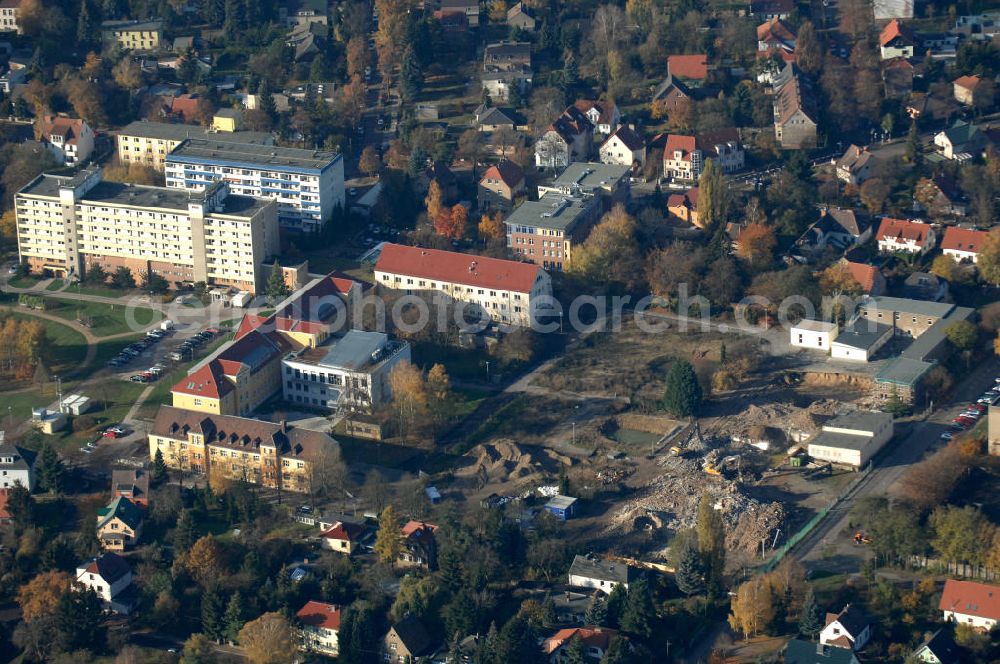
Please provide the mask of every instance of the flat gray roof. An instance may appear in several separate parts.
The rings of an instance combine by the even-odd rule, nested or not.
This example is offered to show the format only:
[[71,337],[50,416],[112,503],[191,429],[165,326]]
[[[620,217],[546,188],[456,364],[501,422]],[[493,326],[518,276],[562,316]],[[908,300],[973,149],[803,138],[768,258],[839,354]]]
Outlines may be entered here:
[[200,127],[192,125],[142,121],[134,121],[119,131],[118,135],[170,140],[182,140],[192,138],[204,138],[209,137],[217,141],[241,143],[256,143],[262,145],[273,145],[274,139],[271,134],[263,132],[235,132],[229,133],[221,132],[210,132]]
[[[154,208],[178,210],[187,213],[189,201],[200,199],[205,193],[181,189],[129,184],[107,181],[102,181],[90,189],[79,201],[80,203],[122,205],[146,208]],[[20,194],[57,198],[61,187],[73,185],[74,178],[47,174],[43,174],[20,190]],[[268,204],[269,200],[229,194],[224,201],[224,209],[220,214],[235,216],[251,217]]]
[[891,415],[876,411],[857,410],[842,413],[823,424],[824,431],[827,427],[849,429],[866,432],[875,432],[887,419],[891,420]]
[[560,495],[553,496],[546,504],[546,508],[551,507],[557,509],[565,509],[571,506],[577,502],[579,498]]
[[915,360],[925,361],[940,345],[946,341],[946,329],[953,323],[969,319],[975,313],[974,309],[966,307],[957,307],[944,318],[938,320],[899,355],[903,357]]
[[570,575],[594,579],[613,581],[619,583],[628,583],[636,577],[635,570],[624,563],[615,561],[607,561],[599,559],[594,559],[581,555],[576,555],[569,571]]
[[856,320],[851,326],[847,327],[833,340],[832,344],[841,344],[865,350],[872,348],[879,340],[892,331],[892,326],[865,319],[860,321]]
[[905,387],[913,387],[923,375],[933,367],[935,363],[928,362],[902,357],[897,357],[886,363],[876,375],[875,379],[877,383],[892,384]]
[[580,215],[597,203],[592,199],[585,199],[581,197],[574,197],[553,193],[546,193],[537,201],[524,201],[505,219],[505,223],[519,225],[566,231],[570,230],[574,226]]
[[389,337],[384,333],[364,331],[351,329],[342,337],[333,341],[327,353],[317,364],[321,366],[343,368],[354,371],[359,369],[372,361],[372,354],[385,346]]
[[572,162],[554,181],[550,187],[561,187],[579,185],[585,192],[603,188],[608,188],[628,174],[632,170],[629,166],[610,164],[586,162]]
[[954,308],[953,304],[884,296],[871,297],[864,305],[864,308],[876,308],[881,310],[913,314],[920,316],[927,316],[940,318],[945,316]]
[[793,324],[793,329],[800,329],[818,332],[828,332],[838,327],[837,324],[832,322],[820,321],[808,319],[803,319],[794,325]]
[[854,435],[843,433],[822,430],[812,439],[806,444],[827,447],[839,448],[842,449],[861,450],[868,446],[872,439],[871,437],[863,435]]
[[190,138],[176,147],[167,157],[167,162],[188,160],[206,162],[233,162],[273,168],[290,167],[314,170],[322,170],[340,158],[339,154],[331,151],[311,150],[244,143],[236,143],[218,139],[216,134],[211,138]]

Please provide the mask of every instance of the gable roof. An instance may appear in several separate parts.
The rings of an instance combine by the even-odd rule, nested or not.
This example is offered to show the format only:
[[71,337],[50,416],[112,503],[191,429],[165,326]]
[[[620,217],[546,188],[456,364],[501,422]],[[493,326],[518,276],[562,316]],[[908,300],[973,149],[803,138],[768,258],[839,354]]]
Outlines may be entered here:
[[977,139],[977,135],[982,132],[976,125],[962,121],[956,121],[951,127],[947,128],[942,132],[947,140],[954,147],[960,147]]
[[870,623],[868,616],[859,608],[852,604],[848,604],[838,613],[827,613],[826,618],[826,627],[834,622],[838,622],[851,637],[855,639]]
[[575,105],[567,107],[559,117],[549,126],[547,131],[555,131],[568,143],[572,142],[575,137],[593,130],[593,125],[585,114],[586,113]]
[[256,450],[263,445],[275,447],[284,457],[308,459],[315,458],[323,446],[336,444],[336,440],[324,433],[257,419],[226,415],[210,415],[200,412],[182,409],[171,406],[161,406],[148,434],[177,440],[186,439],[190,431],[203,436],[206,444],[220,446],[241,451]]
[[98,521],[97,528],[98,530],[117,518],[134,530],[138,528],[142,520],[142,515],[141,511],[132,501],[125,497],[121,496],[117,496],[108,506],[99,509],[97,513],[98,517]]
[[695,151],[696,147],[696,138],[693,136],[670,134],[667,139],[666,145],[664,149],[664,154],[666,159],[674,159],[674,152],[681,152],[681,160],[691,160],[691,153]]
[[421,521],[411,520],[406,523],[401,529],[402,535],[406,538],[411,538],[416,532],[419,536],[425,533],[432,535],[440,528],[437,525]]
[[855,173],[859,171],[873,158],[871,153],[867,147],[861,147],[852,143],[840,158],[836,161],[836,169],[845,168],[851,173]]
[[512,161],[508,160],[503,160],[497,164],[490,166],[483,175],[481,181],[489,179],[500,180],[510,187],[514,187],[524,181],[524,171],[519,165]]
[[200,97],[195,94],[182,94],[171,99],[170,104],[169,113],[176,115],[180,115],[184,121],[193,121],[197,113]]
[[788,63],[782,70],[774,85],[774,105],[777,117],[776,123],[782,125],[786,124],[795,114],[800,112],[815,123],[817,117],[814,94],[811,85],[794,63]]
[[798,639],[793,639],[786,644],[783,661],[787,664],[856,664],[857,660],[852,650],[846,648],[834,647],[814,643]]
[[692,95],[691,91],[684,85],[682,81],[669,75],[662,81],[654,92],[653,97],[653,101],[659,100],[669,95],[672,91],[677,93],[680,97],[690,98]]
[[340,627],[341,619],[341,608],[336,605],[310,600],[296,613],[296,617],[305,625],[316,628],[328,629],[338,631]]
[[479,117],[478,122],[481,125],[508,125],[512,127],[516,126],[517,122],[513,113],[498,107],[492,107],[488,109]]
[[913,653],[919,657],[923,650],[933,655],[942,664],[957,664],[963,660],[963,652],[956,644],[949,628],[941,628],[928,637]]
[[939,606],[939,610],[952,612],[994,620],[1000,620],[1000,587],[977,582],[948,579],[945,584]]
[[617,137],[631,152],[645,148],[645,141],[642,136],[632,129],[625,125],[622,125],[613,132],[605,142],[606,145],[613,137]]
[[0,462],[0,468],[7,470],[29,470],[33,464],[36,454],[31,451],[17,446],[10,443],[0,443],[0,458],[12,458],[14,462],[8,463],[4,463]]
[[956,227],[947,227],[940,244],[942,250],[948,249],[953,250],[977,253],[981,251],[982,247],[989,235],[988,231],[982,231],[958,228]]
[[846,268],[850,274],[860,285],[864,293],[870,293],[874,287],[879,271],[875,266],[851,261],[845,261]]
[[83,134],[86,124],[84,120],[71,118],[60,115],[45,115],[38,120],[39,130],[43,138],[47,138],[54,135],[61,136],[67,144],[76,144],[79,137]]
[[876,237],[876,242],[886,239],[894,239],[898,242],[912,241],[923,247],[928,241],[928,231],[932,229],[929,225],[913,221],[886,217],[881,220]]
[[412,616],[408,616],[401,621],[395,624],[391,629],[396,635],[412,656],[419,656],[425,653],[432,645],[431,639],[421,622],[416,618]]
[[973,90],[978,86],[981,81],[980,77],[972,75],[965,75],[953,81],[953,85],[969,90]]
[[702,80],[706,78],[708,74],[707,54],[694,54],[692,55],[672,55],[668,56],[668,71],[670,75],[695,80]]
[[376,271],[399,274],[452,283],[525,293],[529,293],[542,270],[538,265],[448,251],[387,243],[383,248],[375,267]]
[[668,208],[684,206],[693,211],[697,211],[697,206],[699,190],[698,187],[690,187],[686,192],[671,194],[668,198]]
[[894,40],[900,38],[906,43],[912,45],[914,42],[914,37],[911,31],[902,25],[898,19],[893,19],[884,27],[880,34],[879,41],[880,46],[884,47]]
[[780,42],[783,44],[792,44],[797,38],[796,33],[792,27],[782,19],[775,17],[762,24],[757,27],[757,37],[760,42]]
[[597,124],[612,124],[617,109],[616,105],[613,101],[603,100],[591,101],[593,100],[577,100],[573,106],[580,111],[586,114],[593,109],[597,109],[599,114]]
[[857,237],[861,235],[868,227],[867,223],[861,221],[858,216],[853,210],[836,207],[822,209],[820,219],[815,223],[819,228],[825,232],[844,233]]
[[580,576],[585,578],[612,581],[619,583],[629,583],[635,579],[636,573],[634,569],[625,563],[601,560],[591,556],[576,555],[569,571],[570,576]]
[[117,492],[126,491],[131,493],[134,498],[148,498],[149,494],[149,474],[144,470],[138,470],[113,470],[112,475],[112,491]]
[[360,524],[340,522],[338,521],[329,529],[321,533],[321,537],[328,539],[347,541],[350,542],[359,540],[365,530],[364,526]]
[[543,645],[544,652],[549,655],[565,645],[575,638],[580,638],[586,647],[598,648],[606,652],[611,641],[617,634],[616,630],[596,626],[592,627],[582,627],[562,629],[544,640]]
[[93,559],[88,563],[77,568],[77,576],[78,580],[84,574],[94,574],[100,576],[103,580],[109,584],[113,584],[131,572],[128,562],[123,558],[111,552],[106,552],[99,557]]

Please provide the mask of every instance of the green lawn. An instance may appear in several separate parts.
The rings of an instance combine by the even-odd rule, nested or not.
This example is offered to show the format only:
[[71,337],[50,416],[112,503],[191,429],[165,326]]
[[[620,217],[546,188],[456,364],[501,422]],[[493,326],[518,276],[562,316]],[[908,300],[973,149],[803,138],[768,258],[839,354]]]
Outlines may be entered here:
[[96,336],[101,337],[133,331],[139,332],[144,327],[163,318],[159,312],[149,308],[80,301],[51,297],[48,312],[67,320],[76,321],[82,318],[91,320],[90,330]]
[[46,288],[45,290],[50,291],[57,291],[63,288],[66,283],[64,279],[54,279]]
[[125,291],[107,286],[93,285],[80,285],[77,287],[72,288],[72,292],[78,292],[79,294],[113,298],[121,298],[131,294],[137,293],[137,291]]
[[31,275],[23,277],[15,277],[9,280],[10,284],[15,287],[24,289],[31,288],[37,285],[42,279],[41,277],[29,276]]

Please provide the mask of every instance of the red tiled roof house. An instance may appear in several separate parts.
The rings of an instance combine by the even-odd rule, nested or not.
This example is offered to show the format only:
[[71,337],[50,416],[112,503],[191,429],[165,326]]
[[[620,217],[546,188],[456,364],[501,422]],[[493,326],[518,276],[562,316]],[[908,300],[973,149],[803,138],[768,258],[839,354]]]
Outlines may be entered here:
[[301,643],[300,649],[309,652],[313,652],[332,657],[336,657],[339,652],[339,641],[338,637],[341,621],[341,608],[335,605],[316,601],[309,601],[296,613],[296,617],[302,626],[300,630]]
[[321,547],[328,550],[349,555],[355,552],[365,531],[364,525],[348,523],[338,521],[329,529],[321,533]]
[[947,227],[941,241],[941,247],[943,254],[953,257],[958,262],[970,262],[975,264],[989,233],[985,231],[972,230],[953,227]]
[[881,252],[888,253],[900,252],[907,253],[925,253],[934,247],[936,236],[934,229],[928,224],[920,222],[886,217],[881,220],[876,237],[876,241]]
[[953,621],[958,624],[966,624],[983,631],[992,630],[1000,620],[1000,586],[990,585],[978,582],[948,579],[945,584],[939,606],[945,620]]
[[525,181],[523,169],[516,163],[508,160],[504,160],[499,163],[489,167],[483,175],[478,186],[478,203],[481,210],[497,209],[503,211],[508,211],[513,208],[514,201],[525,195]]

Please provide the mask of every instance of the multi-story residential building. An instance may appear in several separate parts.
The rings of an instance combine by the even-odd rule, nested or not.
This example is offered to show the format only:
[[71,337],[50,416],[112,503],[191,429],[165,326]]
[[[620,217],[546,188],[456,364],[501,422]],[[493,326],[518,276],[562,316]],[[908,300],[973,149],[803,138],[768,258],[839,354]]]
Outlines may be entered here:
[[398,565],[404,567],[420,567],[432,571],[436,569],[437,563],[435,533],[440,527],[434,524],[420,521],[410,520],[401,528],[402,548],[397,561]]
[[483,88],[493,102],[502,102],[508,100],[511,88],[516,88],[523,93],[532,85],[532,66],[531,43],[502,41],[485,46],[483,71],[480,76]]
[[773,114],[776,140],[783,149],[802,149],[816,146],[818,115],[811,83],[805,78],[794,64],[788,62],[774,81]]
[[537,192],[539,197],[549,193],[565,195],[589,195],[601,198],[605,212],[616,203],[626,203],[630,196],[630,168],[624,165],[589,162],[576,162],[571,164],[549,185],[538,185]]
[[479,182],[478,193],[478,205],[481,210],[488,210],[497,209],[503,211],[509,211],[513,206],[515,200],[525,196],[525,179],[523,169],[513,161],[505,160],[488,168]]
[[739,170],[744,167],[745,157],[737,129],[730,128],[706,132],[697,136],[669,135],[664,149],[663,164],[664,177],[689,181],[698,180],[707,159],[712,159],[728,174]]
[[480,314],[494,321],[511,325],[528,326],[541,314],[548,310],[551,300],[551,280],[548,274],[537,265],[468,254],[394,244],[385,244],[375,266],[374,275],[376,283],[387,288],[410,291],[440,291],[457,301],[474,305]]
[[37,271],[48,270],[60,274],[83,275],[93,264],[101,264],[109,273],[122,266],[130,270],[138,283],[148,273],[159,274],[171,284],[204,282],[257,293],[266,282],[265,262],[279,250],[275,202],[230,194],[228,183],[218,182],[199,192],[103,181],[100,167],[80,171],[72,176],[40,175],[19,191],[15,198],[20,258]]
[[124,49],[133,50],[154,50],[160,47],[163,37],[163,22],[159,20],[140,21],[136,20],[110,20],[101,22],[101,29],[104,42],[110,45],[117,45]]
[[914,254],[925,253],[934,247],[936,239],[936,232],[932,226],[923,222],[885,217],[880,222],[876,236],[876,240],[879,250],[886,253],[902,252]]
[[906,58],[913,58],[916,41],[911,31],[898,20],[893,18],[881,31],[879,39],[881,60],[888,60],[899,57]]
[[567,167],[571,162],[585,161],[588,157],[593,140],[594,127],[585,113],[575,106],[570,106],[549,126],[535,144],[535,162],[538,167],[555,169]]
[[312,652],[331,657],[336,657],[339,651],[338,634],[341,622],[341,610],[339,606],[317,601],[309,601],[295,614],[302,626],[300,630],[301,644],[300,648],[308,652]]
[[139,120],[120,130],[115,138],[118,148],[118,160],[124,164],[141,164],[162,171],[168,155],[179,145],[190,138],[209,138],[219,141],[230,141],[234,143],[254,143],[258,145],[274,145],[274,137],[267,133],[248,131],[240,131],[232,133],[211,133],[205,129],[188,125]]
[[608,164],[617,164],[632,167],[640,167],[645,164],[646,150],[645,140],[640,134],[630,127],[624,125],[617,128],[601,146],[599,150],[601,162]]
[[356,300],[360,295],[360,285],[350,280],[327,276],[311,283],[280,305],[275,313],[268,317],[249,315],[244,316],[231,342],[221,347],[211,356],[191,369],[188,374],[172,387],[172,402],[175,407],[212,414],[248,416],[261,404],[282,390],[281,359],[292,351],[321,345],[328,337],[349,327]]
[[133,581],[133,576],[128,561],[114,553],[106,552],[100,556],[80,565],[76,569],[75,583],[78,588],[92,590],[96,593],[105,609],[128,615],[133,604],[129,601],[123,601],[123,593],[129,589]]
[[0,443],[0,489],[12,489],[17,483],[30,491],[34,489],[35,483],[34,465],[35,453],[9,443]]
[[974,106],[979,101],[979,97],[982,95],[981,88],[982,80],[979,76],[967,75],[959,78],[953,81],[953,92],[955,100],[962,104],[969,106]]
[[337,442],[327,434],[278,423],[227,415],[213,415],[162,405],[148,434],[150,459],[159,451],[168,467],[216,478],[253,483],[270,488],[305,493],[311,491],[313,463],[328,450],[337,447]]
[[392,340],[384,333],[350,329],[344,336],[329,339],[323,345],[291,352],[283,361],[283,395],[287,402],[334,410],[342,408],[366,411],[384,404],[392,398],[389,377],[392,370],[399,362],[411,360],[410,347],[407,342]]
[[21,3],[22,0],[0,0],[0,32],[15,32],[18,34],[23,34],[23,29],[18,21]]
[[217,180],[225,180],[236,194],[275,199],[279,224],[285,229],[306,232],[316,232],[331,218],[334,208],[343,207],[345,202],[344,165],[342,155],[334,152],[237,143],[215,137],[187,139],[167,155],[165,162],[166,186],[199,191]]
[[69,166],[80,165],[89,158],[94,148],[94,133],[87,123],[81,119],[75,119],[62,115],[44,115],[36,121],[36,131],[40,141],[52,151],[60,162]]
[[982,231],[960,228],[951,226],[946,228],[941,243],[941,248],[944,255],[950,256],[958,262],[964,262],[977,263],[979,255],[989,235],[988,231]]
[[408,615],[391,627],[380,643],[380,649],[381,661],[387,664],[410,664],[430,655],[434,648],[434,643],[419,619],[412,615]]
[[214,140],[271,146],[275,143],[271,134],[256,132],[211,133],[207,130],[189,125],[142,121],[137,121],[131,123],[118,132],[116,138],[118,159],[123,164],[137,163],[163,171],[167,155],[181,143],[189,138],[209,138]]
[[585,240],[602,210],[599,199],[590,195],[567,195],[551,192],[543,194],[538,201],[525,201],[514,210],[505,221],[508,248],[520,257],[544,268],[558,271],[569,270],[574,249]]
[[141,536],[142,526],[142,511],[127,498],[118,496],[109,505],[97,511],[96,535],[103,549],[110,551],[122,551],[135,545]]

